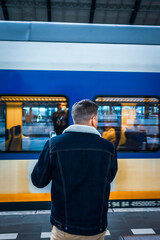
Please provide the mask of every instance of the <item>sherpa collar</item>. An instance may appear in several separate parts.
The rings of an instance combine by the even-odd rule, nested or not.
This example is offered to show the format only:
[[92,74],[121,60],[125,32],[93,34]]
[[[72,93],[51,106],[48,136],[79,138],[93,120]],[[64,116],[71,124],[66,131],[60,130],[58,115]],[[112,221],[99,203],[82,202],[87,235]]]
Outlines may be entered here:
[[84,125],[74,124],[70,126],[63,131],[63,133],[70,132],[76,132],[89,133],[99,135],[101,138],[101,134],[97,131],[97,129],[91,126]]

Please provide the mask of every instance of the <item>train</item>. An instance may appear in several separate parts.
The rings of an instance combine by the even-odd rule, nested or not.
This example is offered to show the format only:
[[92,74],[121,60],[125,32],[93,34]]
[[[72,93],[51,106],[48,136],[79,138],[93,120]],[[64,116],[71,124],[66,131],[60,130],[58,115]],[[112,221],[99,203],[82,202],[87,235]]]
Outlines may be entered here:
[[[160,207],[160,60],[160,26],[148,26],[114,25],[32,22],[0,21],[0,211],[10,210],[45,209],[50,209],[50,185],[42,189],[38,189],[32,185],[30,177],[33,168],[46,141],[57,134],[55,130],[55,123],[63,129],[72,124],[71,109],[74,103],[83,99],[89,99],[98,103],[98,130],[104,138],[116,144],[118,155],[118,173],[111,187],[109,206],[114,208],[125,207]],[[55,121],[53,117],[60,111],[60,116]]]

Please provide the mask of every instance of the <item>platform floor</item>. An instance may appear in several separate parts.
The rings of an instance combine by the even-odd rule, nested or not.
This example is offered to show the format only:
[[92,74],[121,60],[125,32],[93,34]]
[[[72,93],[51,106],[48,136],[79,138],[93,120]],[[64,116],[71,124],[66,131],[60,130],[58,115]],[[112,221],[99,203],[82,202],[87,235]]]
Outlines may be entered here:
[[[45,240],[49,240],[50,236],[51,226],[49,221],[50,215],[50,211],[23,211],[18,212],[0,212],[0,240],[4,239],[7,240],[11,239],[24,240],[38,240],[42,239]],[[107,236],[106,234],[105,240],[118,240],[120,235],[127,235],[156,234],[160,234],[160,208],[148,208],[142,209],[110,209],[108,215],[108,223],[109,221]]]

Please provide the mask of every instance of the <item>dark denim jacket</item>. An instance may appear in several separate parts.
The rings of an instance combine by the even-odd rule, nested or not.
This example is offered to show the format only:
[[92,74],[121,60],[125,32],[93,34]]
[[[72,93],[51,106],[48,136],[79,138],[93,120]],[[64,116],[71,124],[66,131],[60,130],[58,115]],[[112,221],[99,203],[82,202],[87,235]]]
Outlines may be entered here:
[[31,177],[34,185],[39,188],[44,188],[52,179],[51,196],[52,201],[51,216],[51,224],[56,226],[61,230],[71,234],[91,236],[104,231],[107,226],[107,220],[108,202],[110,191],[110,184],[116,175],[117,169],[117,158],[115,148],[113,144],[94,133],[74,132],[69,130],[64,133],[47,141],[41,154],[39,160],[34,168]]

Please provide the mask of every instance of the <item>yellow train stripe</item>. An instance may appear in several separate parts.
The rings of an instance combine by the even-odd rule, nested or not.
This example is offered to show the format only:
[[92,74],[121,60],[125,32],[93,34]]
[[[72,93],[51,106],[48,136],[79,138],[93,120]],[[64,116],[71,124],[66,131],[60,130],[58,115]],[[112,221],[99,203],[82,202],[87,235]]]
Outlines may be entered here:
[[160,191],[123,191],[119,192],[111,192],[110,195],[110,200],[119,200],[124,199],[122,200],[127,199],[160,199]]
[[[18,194],[0,194],[0,202],[22,202],[47,201],[51,201],[51,194],[49,193],[23,193],[25,194],[20,193]],[[134,199],[160,199],[160,191],[151,191],[137,192],[133,192],[129,191],[127,192],[111,192],[110,196],[110,200],[117,200]]]
[[16,194],[0,194],[0,202],[22,202],[43,201],[51,201],[51,194],[49,193],[20,193]]

